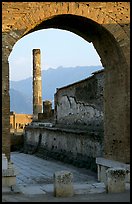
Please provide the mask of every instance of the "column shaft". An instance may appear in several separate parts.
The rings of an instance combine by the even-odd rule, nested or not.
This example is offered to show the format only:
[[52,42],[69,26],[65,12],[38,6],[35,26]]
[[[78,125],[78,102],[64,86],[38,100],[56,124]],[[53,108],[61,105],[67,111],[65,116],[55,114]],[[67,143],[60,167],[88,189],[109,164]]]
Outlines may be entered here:
[[33,49],[33,119],[38,119],[38,113],[42,113],[42,88],[41,71],[41,60],[40,49]]

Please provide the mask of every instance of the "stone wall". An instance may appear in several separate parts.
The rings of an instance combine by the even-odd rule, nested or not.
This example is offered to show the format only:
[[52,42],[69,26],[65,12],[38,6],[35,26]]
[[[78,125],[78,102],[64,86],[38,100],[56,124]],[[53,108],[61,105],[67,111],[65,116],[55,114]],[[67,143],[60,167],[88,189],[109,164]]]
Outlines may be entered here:
[[56,125],[65,126],[84,129],[93,130],[99,129],[103,130],[103,115],[104,111],[103,110],[104,106],[103,102],[104,82],[104,70],[99,70],[101,71],[96,72],[90,77],[84,80],[75,83],[68,86],[57,89],[57,91],[55,95],[55,113]]
[[22,133],[10,133],[10,140],[11,138],[10,147],[11,151],[21,151],[23,149],[24,141],[24,134]]
[[[96,171],[96,157],[102,156],[103,152],[103,140],[104,136],[103,121],[103,99],[104,77],[104,70],[99,70],[101,71],[96,72],[90,77],[84,80],[75,83],[65,87],[58,89],[55,95],[55,123],[54,121],[55,126],[51,128],[46,128],[43,123],[34,122],[25,128],[24,152],[35,153],[40,156],[46,158],[46,156],[52,157],[59,160],[77,165],[81,167],[91,168],[92,170]],[[50,114],[49,117],[50,120]]]
[[84,131],[59,128],[51,127],[53,128],[35,127],[31,126],[26,127],[24,139],[24,152],[27,153],[32,153],[36,154],[41,157],[47,159],[47,157],[51,157],[55,159],[60,160],[67,163],[71,163],[78,166],[82,167],[89,168],[94,171],[96,171],[96,157],[102,156],[103,152],[103,135],[101,132],[99,133]]
[[[10,104],[9,89],[9,85],[8,81],[9,73],[8,63],[3,63],[2,61],[2,153],[5,153],[8,160],[10,160],[10,114],[9,116],[10,110]],[[2,60],[3,58],[3,54],[4,54],[2,51]]]
[[[130,2],[2,2],[2,152],[5,153],[9,160],[10,157],[10,139],[9,135],[10,129],[10,123],[9,119],[10,111],[9,80],[9,73],[8,58],[16,42],[24,36],[34,31],[49,28],[55,28],[67,30],[80,36],[88,42],[93,44],[100,57],[100,59],[105,70],[104,107],[104,132],[105,130],[104,139],[104,158],[111,159],[128,163],[130,162]],[[89,52],[87,57],[90,57]]]

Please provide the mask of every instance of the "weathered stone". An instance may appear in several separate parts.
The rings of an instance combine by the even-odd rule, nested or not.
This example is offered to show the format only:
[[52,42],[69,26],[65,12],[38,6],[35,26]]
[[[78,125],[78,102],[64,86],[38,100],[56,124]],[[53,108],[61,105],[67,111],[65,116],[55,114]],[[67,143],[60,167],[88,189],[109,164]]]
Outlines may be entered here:
[[33,49],[33,119],[38,119],[38,113],[42,113],[42,88],[41,71],[41,62],[40,49]]
[[104,157],[108,159],[112,159],[126,163],[130,163],[130,86],[130,2],[77,2],[66,2],[62,4],[62,2],[2,2],[2,152],[6,154],[7,158],[10,159],[9,116],[10,113],[9,78],[8,58],[15,43],[25,35],[31,32],[44,28],[51,28],[51,27],[63,29],[73,32],[83,38],[88,42],[92,42],[101,59],[102,64],[105,69],[104,107]]
[[7,187],[11,186],[16,185],[16,174],[18,173],[14,167],[13,162],[9,161],[8,164],[8,168],[6,169],[2,169],[2,187]]
[[48,100],[44,101],[43,102],[43,113],[50,113],[52,109],[52,102]]
[[126,170],[122,168],[109,168],[106,172],[107,177],[106,184],[106,189],[108,193],[115,193],[124,192],[125,190],[125,178]]
[[104,182],[106,185],[107,179],[107,174],[106,176],[107,169],[112,168],[121,168],[125,169],[126,173],[125,178],[125,182],[130,182],[130,164],[126,164],[121,162],[116,161],[107,159],[101,157],[97,157],[96,159],[96,163],[98,167],[98,181]]
[[105,74],[103,69],[97,72],[93,73],[93,75],[85,79],[61,88],[57,89],[57,91],[55,94],[55,113],[56,123],[58,124],[75,128],[81,128],[85,130],[86,129],[94,131],[99,129],[103,131],[104,130],[103,123],[103,116],[104,112],[103,107],[104,104],[103,99],[104,82]]
[[51,127],[43,123],[39,125],[39,123],[27,126],[25,130],[25,134],[24,147],[28,147],[32,144],[34,148],[35,149],[38,144],[40,133],[42,137],[41,143],[39,149],[41,152],[41,156],[42,156],[46,155],[47,150],[48,151],[48,155],[54,158],[56,157],[59,161],[60,160],[64,162],[64,159],[66,163],[73,162],[77,165],[84,165],[82,166],[90,169],[95,171],[96,173],[96,157],[102,156],[103,152],[102,147],[101,137],[101,133],[96,134],[81,130],[66,128],[56,128],[55,126]]
[[55,172],[54,175],[54,196],[57,197],[68,197],[73,196],[74,192],[72,180],[73,180],[73,176],[71,172],[65,171],[57,171],[59,172]]

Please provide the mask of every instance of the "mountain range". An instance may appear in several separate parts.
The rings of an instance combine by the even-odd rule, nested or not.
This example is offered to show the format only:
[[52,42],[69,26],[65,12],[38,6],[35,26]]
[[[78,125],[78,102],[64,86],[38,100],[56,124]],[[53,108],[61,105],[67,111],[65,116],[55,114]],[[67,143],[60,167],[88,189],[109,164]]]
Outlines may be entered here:
[[[103,67],[101,66],[86,66],[66,67],[62,67],[62,66],[55,69],[51,68],[47,70],[42,70],[42,100],[51,100],[53,103],[54,97],[54,95],[56,91],[56,88],[60,88],[64,86],[68,85],[86,78],[90,76],[94,72],[103,69]],[[32,87],[32,77],[31,77],[18,81],[10,81],[10,111],[15,111],[13,112],[19,113],[32,114],[32,96],[33,92]]]

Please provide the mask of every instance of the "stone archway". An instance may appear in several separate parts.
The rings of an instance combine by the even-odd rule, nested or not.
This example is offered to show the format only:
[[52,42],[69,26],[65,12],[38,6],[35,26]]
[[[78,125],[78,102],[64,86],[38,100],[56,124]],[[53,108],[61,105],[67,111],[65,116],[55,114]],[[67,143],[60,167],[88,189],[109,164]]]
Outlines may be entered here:
[[101,59],[103,65],[105,69],[105,93],[104,97],[105,107],[105,119],[104,126],[105,130],[104,145],[104,157],[124,162],[129,163],[130,156],[129,141],[130,137],[129,128],[130,127],[129,120],[129,87],[130,78],[129,80],[130,60],[130,39],[129,35],[130,15],[130,6],[128,2],[83,2],[85,3],[77,2],[35,2],[14,2],[10,3],[4,2],[2,4],[2,84],[2,122],[3,126],[2,133],[2,151],[10,158],[9,124],[9,76],[8,57],[14,45],[20,38],[29,33],[42,28],[58,28],[68,30],[79,35],[89,42],[92,42]]

